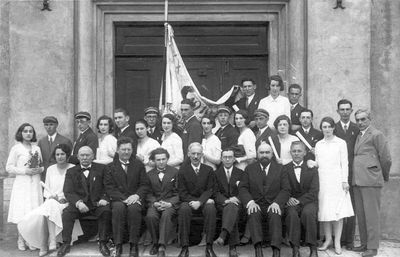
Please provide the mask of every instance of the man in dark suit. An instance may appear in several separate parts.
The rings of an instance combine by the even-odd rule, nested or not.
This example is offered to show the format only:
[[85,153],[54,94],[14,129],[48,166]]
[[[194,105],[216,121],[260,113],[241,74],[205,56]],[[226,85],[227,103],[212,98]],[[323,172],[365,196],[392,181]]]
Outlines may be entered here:
[[96,215],[98,224],[99,246],[100,251],[103,256],[109,256],[110,252],[106,244],[111,235],[111,214],[109,202],[109,198],[106,193],[104,186],[104,178],[107,168],[105,165],[93,163],[94,155],[92,149],[88,146],[82,146],[78,152],[78,157],[80,164],[67,170],[63,190],[69,205],[63,210],[62,217],[63,231],[62,229],[63,244],[56,255],[61,257],[66,255],[70,251],[71,237],[75,220],[88,215]]
[[254,112],[258,107],[259,101],[262,98],[255,94],[256,87],[257,88],[256,84],[254,80],[249,78],[246,78],[242,80],[241,85],[241,89],[243,93],[245,96],[235,103],[238,108],[241,109],[246,110],[248,113],[251,121],[249,125],[250,128],[254,128],[256,124],[255,125],[254,118]]
[[239,235],[238,226],[239,212],[241,208],[241,205],[238,194],[238,185],[240,182],[243,171],[233,166],[235,160],[233,148],[226,148],[221,153],[222,165],[216,172],[216,197],[215,199],[218,211],[222,213],[222,221],[221,232],[215,243],[223,246],[227,238],[229,235],[229,257],[237,257],[236,245],[239,245]]
[[301,111],[305,108],[299,104],[299,100],[302,95],[302,89],[300,85],[296,84],[291,84],[289,87],[288,92],[288,96],[291,107],[291,117],[290,115],[292,125],[291,128],[292,131],[296,131],[296,130],[300,129],[301,125],[300,120],[299,121]]
[[[354,152],[354,148],[357,137],[359,133],[359,129],[356,124],[350,121],[350,117],[353,111],[352,106],[352,102],[346,99],[341,99],[337,104],[337,112],[340,116],[340,120],[335,124],[335,128],[334,132],[336,136],[346,141],[348,153],[348,167],[349,173],[348,178],[348,182],[350,186],[349,191],[353,207],[355,205],[354,198],[354,193],[352,185],[353,169]],[[355,221],[355,216],[344,218],[343,223],[343,227],[341,239],[342,243],[348,250],[352,250],[354,246],[354,239],[356,222]]]
[[[115,136],[118,140],[121,137],[128,137],[132,139],[133,145],[133,156],[136,156],[137,141],[137,137],[135,131],[135,129],[129,124],[130,118],[128,111],[122,108],[117,108],[114,112],[114,120],[117,127],[115,131]],[[113,159],[118,159],[117,157]]]
[[155,164],[155,168],[151,170],[147,173],[150,182],[151,188],[150,192],[147,198],[148,204],[146,219],[146,223],[151,235],[153,243],[150,253],[152,255],[158,254],[158,257],[165,257],[165,253],[168,237],[173,232],[174,226],[173,219],[176,215],[176,210],[179,206],[179,198],[177,184],[177,176],[178,170],[172,167],[167,165],[169,157],[168,151],[162,148],[157,148],[151,152],[150,158]]
[[257,149],[257,162],[249,165],[246,168],[239,186],[239,194],[241,202],[246,209],[249,216],[248,220],[250,228],[251,238],[255,248],[255,257],[263,257],[262,246],[263,237],[262,224],[263,220],[267,220],[268,224],[269,234],[273,251],[273,257],[280,257],[280,249],[282,241],[282,223],[281,219],[283,209],[289,198],[290,190],[287,174],[281,165],[272,159],[273,153],[271,146],[263,142]]
[[370,112],[364,109],[361,109],[355,112],[355,119],[360,132],[356,140],[354,149],[353,178],[352,183],[354,192],[355,210],[357,216],[360,235],[361,246],[353,249],[355,251],[364,251],[361,256],[366,257],[376,256],[379,248],[380,230],[380,210],[381,192],[384,182],[388,181],[392,161],[387,141],[385,137],[381,132],[370,125],[371,121]]
[[317,247],[317,219],[318,201],[319,183],[318,170],[315,168],[308,168],[304,158],[306,154],[306,146],[301,141],[296,141],[291,143],[291,150],[290,150],[293,161],[283,167],[288,176],[291,191],[289,201],[287,202],[285,222],[289,240],[292,247],[292,253],[293,257],[299,257],[301,253],[299,253],[301,229],[303,227],[305,231],[305,242],[310,248],[310,257],[317,257],[318,255],[316,245]]
[[82,111],[75,114],[75,121],[77,125],[77,127],[79,131],[79,135],[73,145],[73,149],[72,154],[69,159],[69,162],[76,165],[80,163],[77,157],[78,151],[82,146],[89,146],[92,150],[94,154],[94,158],[96,157],[95,154],[98,147],[98,138],[91,128],[90,129],[91,116],[88,112],[84,112]]
[[194,108],[195,106],[193,101],[188,99],[183,99],[181,102],[181,114],[184,121],[183,134],[182,132],[183,152],[185,156],[186,156],[188,152],[188,147],[191,143],[196,142],[200,143],[202,142],[202,138],[203,132],[202,127],[199,121],[195,115],[194,114]]
[[155,107],[149,107],[144,110],[144,114],[145,114],[144,118],[147,122],[149,126],[148,129],[148,135],[149,137],[154,139],[160,143],[161,145],[162,129],[159,123],[159,116],[160,118],[159,110]]
[[215,175],[213,169],[209,166],[200,163],[203,154],[203,150],[200,143],[195,142],[190,144],[188,149],[190,161],[182,165],[178,173],[178,187],[181,204],[178,212],[179,234],[182,249],[178,257],[189,257],[189,238],[191,222],[191,218],[193,214],[199,215],[203,215],[204,219],[204,229],[206,236],[206,244],[205,257],[216,257],[212,245],[215,233],[216,225],[216,210],[214,202],[212,198],[215,191]]
[[117,148],[118,158],[108,165],[109,170],[106,175],[105,184],[107,193],[110,197],[111,201],[113,237],[116,245],[116,256],[119,257],[122,253],[123,235],[126,227],[126,223],[128,224],[127,229],[129,233],[130,252],[129,257],[138,257],[138,244],[142,219],[142,212],[145,207],[146,196],[149,190],[149,185],[147,176],[143,164],[132,155],[133,151],[133,143],[131,139],[127,137],[120,137],[117,142]]
[[41,174],[42,181],[44,181],[46,176],[46,171],[49,166],[56,163],[53,153],[55,146],[59,144],[64,144],[68,146],[72,150],[72,142],[67,138],[57,132],[58,122],[57,118],[53,116],[46,116],[43,120],[44,127],[47,133],[47,135],[43,137],[39,140],[38,145],[41,151],[43,162],[44,170]]
[[235,128],[229,123],[229,117],[231,112],[229,108],[225,106],[219,106],[217,110],[217,118],[219,123],[221,127],[219,128],[215,134],[220,140],[221,142],[221,149],[223,149],[237,145],[237,140],[239,136],[239,131]]
[[254,113],[254,114],[256,125],[258,129],[255,133],[256,139],[256,144],[255,142],[256,150],[262,142],[265,142],[269,144],[269,139],[267,138],[271,137],[278,153],[280,152],[280,144],[279,139],[275,130],[272,130],[268,125],[269,115],[268,111],[267,111],[263,109],[257,109]]

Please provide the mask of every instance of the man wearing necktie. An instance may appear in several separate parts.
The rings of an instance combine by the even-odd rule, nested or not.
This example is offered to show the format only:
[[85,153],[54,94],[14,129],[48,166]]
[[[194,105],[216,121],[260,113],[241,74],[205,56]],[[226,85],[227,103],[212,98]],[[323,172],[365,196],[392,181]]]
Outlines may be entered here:
[[306,109],[304,107],[300,105],[299,100],[302,95],[302,88],[300,85],[296,84],[292,84],[289,86],[288,93],[288,97],[291,107],[291,113],[290,117],[292,125],[291,128],[292,131],[296,131],[296,130],[300,129],[301,126],[299,118],[300,118],[300,112],[304,109]]
[[263,257],[262,247],[263,235],[262,222],[268,222],[268,232],[273,252],[273,257],[279,257],[282,240],[282,215],[283,209],[289,198],[290,190],[287,174],[282,165],[278,164],[273,158],[273,152],[271,146],[263,142],[257,149],[257,162],[247,166],[239,184],[239,198],[245,208],[247,209],[251,238],[255,248],[255,257]]
[[215,190],[215,175],[213,170],[211,167],[201,163],[201,159],[203,154],[203,149],[200,143],[194,142],[189,145],[188,150],[188,156],[191,161],[182,165],[178,173],[178,187],[181,204],[178,212],[179,234],[182,249],[178,257],[189,257],[189,238],[191,222],[191,218],[193,214],[198,215],[202,215],[204,218],[204,231],[206,235],[206,244],[205,257],[216,257],[212,245],[214,237],[216,225],[216,210],[213,198]]
[[229,257],[237,257],[236,247],[239,243],[239,236],[238,225],[239,213],[241,209],[241,203],[238,197],[238,186],[242,177],[243,171],[233,166],[235,160],[233,148],[225,148],[221,154],[222,165],[216,172],[216,197],[215,199],[218,212],[222,214],[222,219],[221,232],[215,243],[223,246],[229,236]]
[[157,148],[150,153],[150,158],[155,164],[155,168],[151,170],[147,173],[150,183],[150,192],[147,197],[148,208],[146,218],[145,218],[147,227],[149,230],[153,241],[153,245],[150,251],[150,255],[158,254],[158,257],[165,257],[166,246],[169,240],[169,235],[173,234],[175,227],[172,219],[176,216],[176,210],[179,206],[179,200],[177,184],[177,176],[178,170],[172,167],[167,165],[169,157],[168,151],[162,148]]
[[249,125],[250,129],[255,127],[254,116],[254,112],[258,107],[261,97],[255,93],[257,88],[256,82],[253,79],[249,78],[244,78],[241,83],[241,87],[242,93],[246,96],[242,98],[237,102],[236,101],[236,106],[240,109],[246,110],[248,113],[250,117],[250,121],[251,121]]
[[275,130],[271,129],[268,125],[269,115],[268,111],[267,111],[263,109],[256,109],[254,113],[254,119],[256,123],[256,125],[258,129],[255,134],[256,136],[256,149],[263,142],[269,143],[268,138],[271,137],[278,153],[280,152],[280,144],[279,139]]
[[133,142],[131,138],[127,137],[122,137],[117,140],[117,148],[118,158],[108,165],[109,170],[106,174],[105,183],[107,193],[110,197],[111,202],[112,216],[113,239],[116,246],[116,256],[120,257],[122,253],[123,235],[127,225],[127,229],[129,233],[130,252],[128,257],[139,257],[138,244],[142,219],[142,212],[145,208],[145,202],[149,187],[148,179],[145,170],[144,165],[132,155],[133,151]]
[[87,216],[92,215],[97,216],[99,241],[99,247],[100,251],[103,256],[109,256],[110,252],[106,244],[111,235],[111,213],[109,204],[110,200],[104,188],[104,176],[108,168],[104,164],[93,163],[94,155],[92,149],[87,146],[82,146],[78,152],[78,157],[80,164],[73,167],[67,170],[63,190],[69,205],[63,210],[62,217],[63,231],[62,229],[63,245],[59,250],[57,256],[61,257],[65,255],[70,251],[71,237],[75,220]]
[[287,232],[292,249],[292,257],[299,257],[300,255],[299,251],[300,243],[301,228],[305,228],[305,242],[310,248],[310,257],[314,257],[318,256],[317,249],[317,217],[318,201],[319,183],[318,170],[315,168],[309,168],[306,163],[304,158],[306,154],[306,147],[302,141],[292,142],[290,150],[293,161],[283,167],[287,174],[290,186],[290,197],[287,203],[285,220]]
[[162,129],[159,123],[159,112],[158,108],[154,107],[149,107],[144,110],[144,114],[145,114],[144,118],[147,122],[149,126],[148,129],[148,135],[149,137],[154,139],[160,143],[161,143],[162,131]]

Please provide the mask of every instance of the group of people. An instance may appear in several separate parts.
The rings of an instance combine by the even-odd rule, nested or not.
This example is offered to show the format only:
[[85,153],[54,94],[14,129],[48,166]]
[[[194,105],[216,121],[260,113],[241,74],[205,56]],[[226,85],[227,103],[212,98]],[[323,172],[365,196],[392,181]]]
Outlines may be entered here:
[[[177,126],[177,117],[171,114],[160,115],[158,108],[149,107],[144,110],[144,118],[136,120],[131,127],[129,113],[120,107],[114,111],[114,117],[102,116],[96,121],[97,135],[90,126],[92,116],[87,112],[75,113],[75,122],[80,133],[74,143],[57,132],[58,120],[53,116],[44,117],[43,122],[47,135],[36,144],[36,132],[31,124],[25,123],[18,128],[15,138],[17,142],[11,149],[5,170],[16,175],[11,194],[8,221],[18,224],[18,249],[23,250],[40,248],[39,257],[57,248],[57,243],[61,243],[57,256],[66,256],[73,241],[83,233],[78,219],[88,215],[97,217],[99,249],[103,256],[110,256],[110,251],[107,243],[111,237],[115,245],[115,256],[121,256],[125,230],[129,232],[130,256],[139,256],[138,246],[143,219],[152,240],[151,255],[165,256],[166,248],[178,231],[178,241],[182,248],[179,257],[189,256],[191,222],[193,216],[203,216],[202,240],[206,246],[204,255],[214,257],[213,244],[229,245],[229,257],[238,257],[236,246],[251,241],[255,248],[255,257],[263,256],[262,245],[267,241],[272,248],[274,257],[279,256],[283,237],[287,238],[292,248],[293,256],[300,256],[300,240],[310,247],[310,256],[318,256],[318,250],[323,251],[332,246],[337,254],[341,254],[342,243],[350,250],[362,252],[362,257],[375,256],[378,250],[380,233],[379,220],[381,188],[389,178],[391,159],[387,142],[382,133],[371,125],[371,116],[369,110],[361,109],[355,112],[355,123],[351,122],[352,103],[344,98],[337,103],[337,111],[341,119],[336,123],[330,116],[321,120],[319,130],[313,127],[313,112],[299,105],[302,89],[297,83],[290,85],[287,98],[279,93],[285,90],[280,76],[271,76],[267,88],[270,95],[262,99],[255,94],[256,84],[252,79],[243,79],[241,87],[244,97],[236,102],[232,98],[219,107],[215,115],[206,114],[198,118],[194,112],[195,103],[189,99],[182,100],[180,109],[182,117],[181,126]],[[357,215],[361,246],[354,247],[355,220],[354,211]],[[322,222],[324,240],[318,248],[318,222]],[[238,222],[244,215],[246,226],[239,232]],[[217,218],[221,218],[221,229],[216,237]]]

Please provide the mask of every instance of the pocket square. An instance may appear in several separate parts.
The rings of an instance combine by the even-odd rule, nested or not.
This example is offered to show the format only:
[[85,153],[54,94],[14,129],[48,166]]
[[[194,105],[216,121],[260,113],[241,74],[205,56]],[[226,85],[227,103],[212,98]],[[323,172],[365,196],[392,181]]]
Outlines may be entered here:
[[240,182],[241,181],[236,181],[236,186],[239,186]]
[[171,182],[175,181],[175,179],[174,177],[171,181]]

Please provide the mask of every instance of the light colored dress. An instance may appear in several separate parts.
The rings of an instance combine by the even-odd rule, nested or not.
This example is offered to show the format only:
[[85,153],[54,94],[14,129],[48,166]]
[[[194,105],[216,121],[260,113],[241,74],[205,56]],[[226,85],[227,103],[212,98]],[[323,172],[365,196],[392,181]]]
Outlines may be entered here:
[[290,149],[292,142],[299,141],[300,141],[298,137],[289,134],[287,138],[283,139],[282,140],[279,136],[280,148],[280,159],[282,160],[282,164],[285,165],[291,162],[292,162],[292,157],[290,153]]
[[252,130],[248,128],[245,128],[241,133],[239,137],[238,138],[238,145],[243,145],[245,150],[246,154],[244,157],[240,157],[236,158],[237,162],[235,165],[238,169],[244,170],[247,166],[249,164],[256,158],[256,147],[255,149],[256,138]]
[[342,187],[342,182],[348,182],[348,155],[346,142],[335,136],[330,140],[322,139],[315,145],[315,154],[318,167],[320,185],[319,198],[319,206],[318,221],[337,221],[345,217],[349,217],[354,215],[353,209],[350,197],[350,194],[345,192]]
[[113,135],[109,134],[102,138],[104,139],[98,138],[99,146],[96,151],[96,160],[94,160],[94,162],[102,164],[108,164],[112,162],[116,151],[117,149],[117,140]]
[[181,137],[177,134],[173,132],[168,136],[166,137],[164,132],[161,139],[162,141],[161,147],[167,150],[170,156],[170,157],[167,164],[177,169],[179,169],[181,163],[183,162],[184,158],[182,145],[182,141]]
[[[56,225],[52,226],[54,230],[52,234],[56,236],[56,242],[62,242],[61,232],[63,227],[62,224],[62,212],[64,208],[68,206],[68,203],[62,204],[54,199],[47,199],[52,195],[57,195],[58,199],[65,199],[63,191],[63,187],[65,179],[66,170],[74,166],[73,164],[69,164],[65,170],[59,170],[57,167],[57,163],[48,167],[45,182],[46,188],[44,191],[45,202],[37,208],[28,213],[18,224],[18,229],[23,238],[29,245],[40,249],[42,246],[47,245],[47,231],[48,227],[47,223],[47,219]],[[84,235],[80,225],[79,220],[76,220],[73,230],[72,238],[72,242],[76,241],[80,235]]]
[[218,137],[212,134],[207,138],[203,138],[202,140],[203,154],[202,163],[207,165],[213,168],[214,172],[217,168],[217,164],[213,163],[208,160],[204,160],[204,155],[212,156],[217,159],[220,160],[222,151],[221,148],[221,142]]
[[152,162],[149,159],[151,151],[152,151],[155,149],[160,147],[160,144],[155,139],[148,137],[145,142],[141,141],[140,140],[137,146],[137,155],[142,155],[144,158],[143,164],[145,165],[146,172],[150,171],[153,167],[153,166]]
[[42,189],[40,183],[40,174],[30,175],[26,175],[25,172],[29,166],[28,162],[31,158],[31,154],[37,152],[41,162],[42,158],[40,148],[36,145],[32,145],[31,150],[27,149],[21,142],[19,142],[13,146],[10,151],[6,166],[6,171],[11,174],[15,174],[15,178],[12,189],[10,198],[10,202],[7,222],[16,223],[20,222],[25,215],[43,203]]

